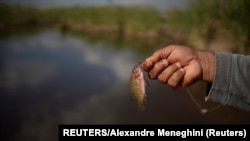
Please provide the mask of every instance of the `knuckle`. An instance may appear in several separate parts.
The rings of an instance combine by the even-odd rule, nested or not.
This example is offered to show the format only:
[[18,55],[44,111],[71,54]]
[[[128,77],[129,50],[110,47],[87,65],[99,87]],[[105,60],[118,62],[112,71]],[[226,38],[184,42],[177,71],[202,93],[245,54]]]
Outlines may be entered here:
[[169,63],[168,62],[166,59],[162,59],[161,64],[162,66],[167,67]]
[[160,64],[159,63],[155,63],[154,68],[152,69],[158,70],[160,66]]

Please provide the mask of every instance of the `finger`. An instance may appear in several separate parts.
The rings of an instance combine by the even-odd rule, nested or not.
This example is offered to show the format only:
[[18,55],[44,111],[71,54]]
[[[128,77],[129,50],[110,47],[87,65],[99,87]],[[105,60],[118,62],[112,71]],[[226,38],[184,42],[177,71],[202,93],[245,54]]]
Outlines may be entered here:
[[151,69],[149,73],[149,77],[152,79],[156,79],[161,72],[169,65],[168,61],[165,59],[160,60],[159,62],[155,63],[155,64],[152,69]]
[[164,69],[161,73],[161,74],[158,75],[158,80],[162,82],[162,83],[166,83],[167,85],[168,80],[174,72],[176,72],[179,68],[180,70],[181,66],[179,62],[176,63]]
[[178,89],[182,88],[182,84],[181,81],[183,78],[185,73],[183,68],[181,68],[179,69],[171,75],[171,76],[168,80],[168,82],[167,82],[170,87]]
[[158,54],[160,53],[156,52],[151,56],[149,57],[144,61],[143,66],[144,70],[147,71],[151,70],[156,62],[157,62],[161,59],[159,55]]
[[167,58],[172,51],[173,50],[173,46],[168,46],[170,47],[166,47],[158,50],[154,53],[153,54],[153,55],[149,57],[144,61],[143,66],[144,70],[147,71],[151,70],[156,62],[160,61],[162,59],[167,59]]

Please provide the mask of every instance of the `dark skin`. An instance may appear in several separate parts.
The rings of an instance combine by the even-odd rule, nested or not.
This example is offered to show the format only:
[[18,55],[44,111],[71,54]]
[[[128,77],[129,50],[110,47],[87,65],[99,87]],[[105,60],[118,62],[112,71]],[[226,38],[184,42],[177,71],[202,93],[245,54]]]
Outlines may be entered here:
[[173,88],[180,89],[190,85],[200,80],[207,82],[212,82],[214,78],[216,69],[215,56],[214,52],[210,51],[206,51],[196,50],[185,46],[177,45],[171,45],[164,48],[160,49],[156,51],[144,61],[143,66],[144,70],[148,72],[149,77],[152,79],[157,79],[163,83],[168,85]]

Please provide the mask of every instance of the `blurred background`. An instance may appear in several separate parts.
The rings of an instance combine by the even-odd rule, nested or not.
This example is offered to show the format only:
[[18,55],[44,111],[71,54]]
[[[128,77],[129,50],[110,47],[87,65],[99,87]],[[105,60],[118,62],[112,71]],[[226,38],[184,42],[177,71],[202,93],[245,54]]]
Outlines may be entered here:
[[[7,140],[29,140],[36,141],[45,140],[50,141],[57,140],[58,124],[250,124],[250,113],[233,107],[224,106],[206,115],[202,115],[197,107],[185,90],[175,90],[155,80],[148,79],[150,86],[147,91],[149,101],[146,105],[147,111],[139,112],[136,102],[130,100],[129,81],[131,71],[135,64],[142,61],[156,50],[171,44],[187,45],[194,48],[245,54],[249,54],[250,24],[249,12],[250,1],[244,0],[155,0],[47,0],[40,1],[35,0],[0,0],[0,7],[0,119],[1,127],[0,138]],[[202,106],[209,109],[220,104],[204,101],[206,89],[206,83],[198,82],[188,88]]]

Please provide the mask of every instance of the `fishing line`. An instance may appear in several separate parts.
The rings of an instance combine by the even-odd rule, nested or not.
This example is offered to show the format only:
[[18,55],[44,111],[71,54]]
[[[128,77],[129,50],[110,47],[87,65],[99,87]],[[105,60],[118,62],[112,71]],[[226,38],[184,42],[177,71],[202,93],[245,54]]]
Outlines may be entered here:
[[197,106],[201,112],[201,114],[208,114],[206,113],[211,112],[223,106],[225,106],[221,104],[210,109],[204,108],[201,107],[201,106],[194,97],[190,91],[186,88],[185,89],[190,96],[191,98]]

